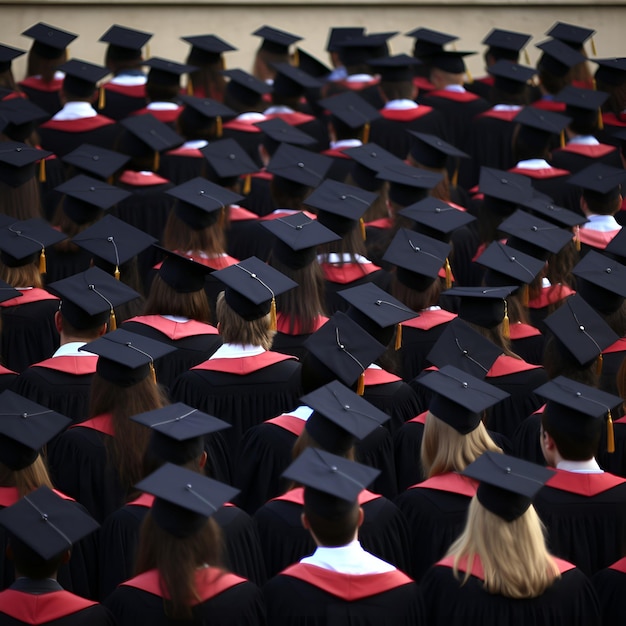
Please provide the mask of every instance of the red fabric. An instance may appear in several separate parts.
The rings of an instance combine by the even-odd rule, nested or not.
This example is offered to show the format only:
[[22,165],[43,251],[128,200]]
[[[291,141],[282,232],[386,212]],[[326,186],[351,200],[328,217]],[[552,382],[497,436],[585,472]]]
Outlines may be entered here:
[[479,96],[468,91],[462,92],[451,91],[443,90],[436,90],[431,92],[427,95],[441,98],[463,103],[471,102],[479,99]]
[[[304,504],[304,487],[298,487],[293,489],[292,489],[282,495],[272,499],[271,501],[284,501],[303,506]],[[367,490],[362,490],[358,496],[358,504],[361,506],[369,502],[380,498],[381,496]]]
[[293,336],[312,333],[318,330],[327,322],[329,318],[321,315],[316,318],[312,330],[308,331],[308,333],[304,333],[300,325],[300,321],[296,320],[293,331],[290,331],[290,317],[280,312],[277,315],[277,331],[281,333]]
[[59,300],[59,298],[40,288],[32,288],[21,291],[22,295],[0,303],[0,307],[6,308],[19,305],[49,300]]
[[366,276],[380,270],[381,268],[372,263],[346,263],[342,265],[329,263],[320,263],[324,279],[330,282],[341,284],[349,284]]
[[490,109],[481,114],[477,117],[485,117],[495,119],[497,119],[508,122],[512,122],[515,117],[519,114],[520,110],[498,110]]
[[556,303],[576,293],[573,289],[565,285],[556,284],[542,289],[539,296],[530,300],[528,304],[528,308],[537,309],[543,308]]
[[425,411],[407,421],[410,423],[416,423],[425,424],[426,418],[428,411]]
[[170,320],[159,315],[136,316],[128,320],[128,322],[137,322],[153,328],[164,334],[170,339],[174,341],[192,336],[203,335],[217,335],[218,332],[216,328],[208,324],[193,320],[183,323]]
[[41,594],[32,594],[11,589],[6,589],[0,593],[0,612],[22,622],[33,625],[37,625],[54,621],[81,611],[97,604],[97,602],[91,601],[64,590]]
[[565,103],[558,102],[551,100],[545,99],[536,101],[531,104],[532,107],[543,110],[564,113],[566,107]]
[[366,227],[369,227],[383,229],[390,229],[393,225],[393,220],[389,217],[385,217],[387,218],[382,218],[365,223]]
[[[16,487],[0,487],[0,507],[7,507],[11,506],[20,500],[21,497]],[[65,500],[72,501],[76,501],[70,497],[55,489],[53,489],[54,493],[61,498]]]
[[266,120],[267,118],[260,120],[241,120],[236,118],[224,124],[223,123],[223,128],[242,132],[251,133],[260,133],[261,131],[258,127],[254,125]]
[[250,174],[251,178],[256,178],[264,180],[271,181],[273,178],[273,174],[263,169],[258,172],[257,172]]
[[98,356],[94,355],[77,356],[71,355],[65,355],[50,358],[35,364],[31,367],[40,367],[65,373],[78,376],[85,375],[94,374],[96,370]]
[[0,375],[14,374],[18,374],[15,372],[14,372],[11,370],[2,365],[0,365]]
[[[481,561],[477,554],[475,555],[470,572],[471,575],[484,581],[484,574]],[[576,566],[564,560],[554,557],[552,557],[556,563],[560,573],[562,574],[574,568]],[[441,566],[453,568],[454,562],[454,556],[448,556],[436,563],[437,566]],[[468,572],[467,559],[468,558],[464,557],[460,559],[458,566],[459,571],[464,572]]]
[[491,378],[498,377],[540,368],[541,366],[528,363],[521,359],[518,359],[504,354],[500,354],[486,375],[486,377]]
[[439,476],[435,476],[415,485],[409,488],[423,488],[454,493],[466,496],[470,498],[475,495],[478,487],[479,482],[455,473],[451,472]]
[[296,357],[275,352],[267,351],[261,354],[253,356],[234,358],[222,358],[210,359],[190,369],[201,370],[216,371],[240,375],[246,375],[280,362],[287,360],[297,360]]
[[373,386],[395,382],[402,380],[401,378],[383,369],[367,368],[364,373],[364,383],[366,387]]
[[195,158],[204,158],[203,153],[199,149],[188,147],[182,146],[175,149],[166,152],[165,154],[168,156],[175,156]]
[[152,172],[145,174],[135,171],[129,170],[125,170],[119,178],[119,182],[133,186],[151,186],[169,183],[170,181]]
[[569,144],[558,150],[592,158],[600,158],[616,150],[617,147],[605,144],[590,145]]
[[[260,222],[261,221],[266,221],[283,218],[290,215],[297,213],[299,211],[287,210],[280,210],[279,210],[258,218]],[[317,216],[309,211],[303,210],[302,213],[310,219],[316,220]]]
[[139,85],[124,85],[112,83],[107,83],[103,86],[106,91],[108,91],[124,95],[133,98],[146,98],[145,88],[145,84]]
[[425,310],[420,313],[418,317],[413,318],[402,323],[402,326],[413,328],[426,331],[438,326],[449,322],[458,316],[458,315],[442,309],[438,310]]
[[623,558],[609,566],[609,570],[610,569],[624,573],[626,573],[626,557],[623,557]]
[[603,354],[607,354],[626,351],[626,338],[622,337],[613,344],[604,350],[603,349]]
[[413,84],[420,90],[429,92],[434,90],[435,87],[426,77],[416,76],[413,79]]
[[54,79],[49,82],[45,82],[39,77],[35,76],[31,76],[18,83],[20,86],[39,91],[51,93],[60,91],[63,83],[63,79]]
[[550,168],[534,169],[520,168],[516,167],[508,170],[509,172],[522,175],[534,179],[549,179],[571,175],[568,170],[549,167]]
[[154,502],[155,498],[153,495],[144,493],[139,496],[135,499],[127,503],[128,506],[137,506],[145,508],[151,508]]
[[70,428],[82,427],[94,430],[110,436],[115,436],[112,420],[112,416],[109,414],[103,414],[90,419],[81,423],[70,426]]
[[288,414],[286,415],[281,415],[266,421],[265,423],[275,425],[286,430],[297,437],[301,435],[305,426],[305,421],[297,417]]
[[611,126],[626,127],[626,118],[621,113],[619,117],[613,113],[603,113],[602,116],[603,124],[606,126]]
[[420,104],[418,107],[410,109],[381,109],[379,112],[382,117],[387,120],[402,122],[410,122],[418,119],[432,112],[434,108]]
[[321,152],[321,154],[332,158],[348,159],[350,161],[351,157],[345,154],[344,151],[349,148],[337,148],[335,149],[328,149]]
[[152,109],[145,107],[131,113],[130,116],[136,116],[150,114],[159,121],[163,123],[172,123],[176,121],[183,108],[178,105],[176,109],[168,109],[164,110]]
[[71,133],[78,133],[92,131],[106,126],[115,124],[115,122],[109,118],[97,114],[95,117],[83,118],[72,120],[50,120],[42,124],[40,128],[43,128]]
[[609,490],[617,486],[626,482],[626,478],[620,477],[606,472],[598,474],[580,473],[556,469],[556,473],[547,481],[546,486],[563,491],[573,493],[587,497],[592,497]]
[[294,112],[290,113],[277,113],[265,114],[267,119],[269,120],[277,118],[282,120],[291,126],[296,126],[310,122],[315,120],[316,118],[310,115],[299,112]]
[[237,205],[229,205],[229,220],[232,222],[245,221],[258,219],[258,215],[244,208]]
[[380,82],[380,79],[374,77],[369,80],[365,81],[346,81],[348,80],[337,81],[337,84],[341,85],[346,88],[352,91],[359,91],[371,86],[376,85]]
[[622,229],[618,229],[606,232],[593,230],[582,227],[579,230],[579,238],[582,243],[598,249],[604,249],[620,231]]
[[541,336],[541,332],[536,328],[528,324],[520,323],[515,323],[510,325],[510,338],[513,340],[522,339],[537,336]]

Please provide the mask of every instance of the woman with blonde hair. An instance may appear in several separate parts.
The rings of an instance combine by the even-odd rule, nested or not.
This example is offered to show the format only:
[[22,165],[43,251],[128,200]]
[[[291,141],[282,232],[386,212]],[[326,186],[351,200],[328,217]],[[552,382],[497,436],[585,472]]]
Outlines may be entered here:
[[532,503],[533,497],[552,475],[552,471],[513,457],[487,452],[462,472],[465,479],[480,481],[476,494],[472,499],[465,528],[443,559],[427,572],[422,582],[428,624],[480,624],[484,626],[503,624],[515,625],[530,624],[538,626],[557,623],[572,625],[585,625],[599,623],[597,600],[590,582],[574,565],[552,556],[547,549],[542,525]]

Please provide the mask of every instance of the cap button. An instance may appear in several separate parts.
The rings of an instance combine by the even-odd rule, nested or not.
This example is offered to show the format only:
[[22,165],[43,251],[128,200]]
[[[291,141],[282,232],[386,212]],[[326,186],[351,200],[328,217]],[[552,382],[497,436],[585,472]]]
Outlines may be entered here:
[[511,256],[509,260],[512,262],[513,262],[517,259],[516,258],[515,256]]
[[17,147],[16,150],[16,152],[21,152],[22,150],[22,148],[21,147]]
[[92,158],[93,161],[97,161],[99,160],[99,156],[98,155],[94,155]]
[[185,485],[185,489],[189,491],[190,490],[192,490],[192,485],[189,483]]
[[342,350],[346,349],[345,348],[345,345],[343,344],[339,344],[339,348]]
[[114,241],[113,240],[113,238],[114,237],[111,236],[107,237],[107,241],[110,242]]
[[252,273],[249,275],[253,278],[255,278],[258,276],[254,273]]
[[440,213],[441,211],[442,210],[438,207],[435,208],[435,213]]
[[606,267],[606,273],[610,274],[612,270],[611,269],[609,266],[607,269]]
[[512,468],[507,466],[505,469],[505,473],[510,474],[512,470],[510,469]]
[[468,383],[464,381],[462,384],[463,388],[467,389],[468,387]]
[[205,193],[205,191],[203,190],[199,190],[198,194],[200,195],[204,195]]
[[499,181],[503,184],[508,184],[508,180],[504,178],[503,178]]
[[585,331],[585,327],[582,325],[580,325],[579,328],[579,330],[584,332]]
[[583,394],[579,391],[576,392],[576,397],[581,397],[582,395]]
[[298,162],[297,165],[297,167],[302,168],[304,168],[304,163],[302,162]]
[[42,513],[41,517],[42,521],[47,522],[48,522],[48,515],[46,513]]
[[22,418],[26,419],[28,416],[28,415],[26,412],[22,414]]
[[377,153],[376,152],[372,152],[371,151],[370,156],[375,157],[377,157]]
[[334,465],[330,467],[331,471],[333,472],[337,472],[338,470],[337,466]]
[[232,154],[232,153],[228,155],[228,158],[231,160],[235,160],[236,158],[235,154]]
[[346,195],[342,195],[339,197],[341,200],[345,200],[347,196]]
[[467,350],[463,350],[462,353],[462,354],[466,356],[468,355],[468,351]]
[[300,224],[295,227],[296,230],[302,230],[303,226],[303,224]]
[[532,226],[531,229],[531,231],[535,232],[538,231],[538,227],[536,226]]
[[345,404],[343,408],[345,409],[343,410],[350,410],[350,405]]

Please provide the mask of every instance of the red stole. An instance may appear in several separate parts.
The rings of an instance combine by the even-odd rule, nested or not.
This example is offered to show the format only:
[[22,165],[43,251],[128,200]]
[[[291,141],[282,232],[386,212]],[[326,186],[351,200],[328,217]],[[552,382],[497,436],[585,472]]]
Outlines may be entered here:
[[621,572],[622,573],[626,573],[626,556],[618,561],[609,566],[609,569]]
[[135,499],[129,502],[128,502],[126,506],[136,506],[146,508],[151,508],[156,497],[150,494],[143,493]]
[[380,369],[368,367],[364,373],[364,383],[366,387],[387,384],[400,381],[401,378],[383,369]]
[[[302,506],[304,506],[304,487],[296,487],[277,497],[270,500],[271,501],[283,501],[288,502]],[[358,502],[361,507],[371,501],[379,499],[381,496],[367,490],[362,490],[358,496]]]
[[372,263],[352,263],[336,264],[324,262],[320,264],[323,273],[324,279],[330,282],[341,284],[348,284],[365,277],[380,270],[381,268]]
[[430,92],[434,90],[435,86],[425,77],[419,76],[415,76],[413,79],[413,84],[421,91]]
[[203,158],[204,156],[199,149],[189,147],[181,146],[165,153],[168,156],[182,157],[193,158]]
[[83,118],[72,120],[50,120],[42,124],[41,128],[71,133],[78,133],[92,131],[107,126],[115,124],[113,120],[104,116],[97,115],[93,117]]
[[119,182],[133,186],[151,186],[165,184],[169,183],[170,181],[152,172],[146,174],[130,170],[125,170],[119,178]]
[[234,374],[239,375],[248,375],[277,363],[287,360],[298,360],[293,356],[270,351],[266,351],[258,355],[244,357],[230,358],[222,358],[210,359],[190,369],[201,370],[214,371]]
[[316,118],[310,115],[303,113],[294,111],[290,113],[277,113],[265,114],[267,119],[269,120],[277,118],[282,120],[291,126],[296,126],[310,122],[315,120]]
[[520,323],[515,323],[510,325],[510,340],[516,340],[528,338],[536,336],[541,336],[541,332],[536,328],[528,324]]
[[[484,574],[482,564],[478,555],[475,555],[472,564],[471,570],[468,569],[467,557],[464,557],[459,560],[458,567],[459,571],[464,572],[468,572],[473,576],[484,581]],[[560,574],[564,573],[575,568],[576,566],[564,560],[554,557],[553,558],[559,570]],[[454,556],[448,556],[436,563],[436,566],[442,566],[452,569],[454,565]]]
[[556,284],[548,287],[542,288],[540,295],[530,300],[528,304],[528,308],[535,309],[543,308],[556,303],[576,293],[573,289],[565,285]]
[[266,421],[265,423],[277,426],[289,432],[297,437],[301,435],[304,429],[306,421],[289,414],[281,415]]
[[602,116],[603,123],[605,126],[609,126],[626,127],[626,119],[623,113],[618,116],[613,113],[603,113]]
[[487,378],[491,378],[504,376],[526,371],[541,368],[541,366],[528,363],[521,359],[518,359],[501,353],[497,358],[486,375]]
[[261,133],[262,131],[254,125],[266,120],[265,115],[263,120],[259,119],[251,120],[243,120],[236,118],[224,124],[223,123],[223,128],[247,133]]
[[51,93],[60,91],[63,83],[63,79],[56,79],[56,78],[49,82],[44,82],[39,76],[30,76],[19,82],[19,86],[24,87],[39,91]]
[[387,120],[401,122],[410,122],[418,119],[432,112],[434,108],[424,105],[420,105],[410,109],[388,109],[384,108],[379,111],[381,117]]
[[229,205],[229,221],[234,222],[252,220],[256,220],[258,217],[258,215],[244,208],[237,205]]
[[498,110],[490,109],[481,114],[477,117],[483,117],[500,120],[508,122],[512,122],[517,115],[521,110]]
[[583,227],[579,228],[579,238],[581,243],[599,249],[604,249],[620,231],[622,229],[618,229],[610,231],[598,231]]
[[547,481],[546,486],[559,490],[587,497],[593,497],[626,482],[626,479],[606,472],[593,474],[591,473],[580,473],[556,469],[556,473]]
[[429,411],[425,411],[407,421],[407,423],[418,423],[424,425],[426,420],[426,417]]
[[28,289],[21,291],[22,295],[0,303],[0,307],[6,308],[19,305],[49,300],[59,300],[59,298],[44,290],[44,289],[36,288]]
[[[7,507],[11,506],[19,501],[21,497],[16,487],[0,487],[0,507]],[[76,501],[70,497],[55,489],[53,489],[54,493],[61,498],[65,500],[72,501]]]
[[454,493],[472,498],[476,493],[478,486],[478,481],[473,480],[456,473],[448,473],[432,477],[420,483],[411,486],[410,489],[419,488],[423,488]]
[[328,320],[329,318],[322,315],[317,316],[312,329],[306,333],[304,333],[299,320],[296,319],[293,330],[290,330],[290,318],[286,315],[279,312],[277,315],[277,331],[283,334],[294,336],[313,333],[320,329]]
[[140,323],[155,329],[174,341],[197,335],[218,335],[217,329],[209,324],[191,320],[183,323],[170,320],[159,315],[136,316],[126,321]]
[[592,158],[600,158],[616,150],[615,146],[605,144],[591,145],[569,144],[554,152],[562,151]]
[[440,90],[431,91],[428,95],[430,97],[436,97],[453,101],[463,103],[471,102],[480,99],[478,95],[475,94],[468,91],[462,92],[450,91],[444,89]]
[[85,354],[84,356],[66,355],[62,356],[52,357],[41,362],[35,364],[31,367],[39,367],[78,376],[95,374],[97,364],[98,356]]
[[112,420],[112,416],[109,414],[102,414],[80,423],[70,426],[70,428],[75,428],[80,427],[90,429],[111,436],[115,436]]
[[549,179],[567,176],[571,173],[567,170],[550,167],[539,169],[533,169],[516,167],[508,170],[509,172],[522,175],[532,179]]
[[136,116],[150,114],[159,121],[163,123],[175,123],[183,108],[178,105],[176,109],[168,109],[164,110],[152,109],[146,107],[132,113],[131,116]]
[[0,365],[0,376],[5,375],[17,375],[17,373],[10,370],[4,366],[2,365]]
[[442,309],[437,310],[425,310],[420,312],[419,316],[406,321],[402,322],[402,326],[416,329],[426,331],[438,326],[449,322],[458,315]]
[[337,84],[342,86],[349,90],[354,91],[360,91],[368,87],[376,85],[380,82],[380,78],[372,77],[368,80],[362,81],[351,81],[345,80],[337,81],[336,85]]
[[109,82],[103,85],[104,90],[123,95],[128,97],[145,99],[146,95],[145,90],[145,84],[137,85],[123,85]]
[[336,148],[334,149],[328,149],[320,153],[323,155],[328,156],[333,158],[348,159],[352,159],[343,152],[349,148]]
[[565,103],[555,101],[547,99],[542,99],[532,103],[531,106],[538,109],[562,113],[564,112],[566,107]]
[[613,344],[604,350],[603,349],[603,354],[607,354],[626,351],[626,338],[622,337]]
[[371,221],[366,223],[366,227],[370,228],[387,229],[391,229],[393,225],[393,221],[390,217],[386,217]]
[[37,625],[52,622],[67,616],[72,615],[97,604],[97,602],[91,601],[64,590],[41,594],[33,594],[11,589],[6,589],[0,593],[0,612],[16,620],[33,625]]

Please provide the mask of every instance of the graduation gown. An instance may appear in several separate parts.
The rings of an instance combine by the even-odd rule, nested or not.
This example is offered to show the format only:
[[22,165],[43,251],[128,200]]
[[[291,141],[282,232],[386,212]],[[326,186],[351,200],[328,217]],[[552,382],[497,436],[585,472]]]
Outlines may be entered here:
[[378,86],[380,78],[365,74],[347,76],[345,79],[330,82],[325,85],[322,92],[323,97],[329,97],[343,93],[347,91],[353,91],[366,100],[371,105],[378,110],[382,108],[385,104],[379,90]]
[[0,592],[0,625],[6,626],[54,624],[56,626],[115,626],[115,621],[111,613],[103,606],[95,602],[83,598],[63,589],[61,585],[52,579],[36,580],[24,578],[19,578],[10,588]]
[[620,232],[621,228],[607,231],[601,231],[581,226],[578,232],[581,245],[581,256],[583,256],[587,250],[592,249],[596,250],[600,252],[604,250],[616,235]]
[[250,175],[250,191],[242,203],[246,208],[257,216],[261,217],[270,214],[276,208],[272,199],[270,185],[274,175],[262,169],[263,170]]
[[[176,121],[183,108],[181,105],[168,106],[173,103],[167,102],[163,103],[159,102],[152,102],[146,106],[132,113],[133,116],[149,114],[151,115],[159,121],[169,126],[170,128],[175,129],[176,125]],[[163,107],[158,105],[167,105]]]
[[[261,592],[254,584],[240,577],[211,566],[196,570],[196,587],[200,597],[199,601],[194,601],[192,610],[193,619],[184,622],[192,625],[210,624],[214,626],[223,626],[235,624],[260,625],[265,624],[265,614]],[[135,626],[139,624],[149,624],[153,626],[169,626],[172,622],[166,615],[159,574],[156,570],[150,570],[125,582],[117,588],[105,602],[117,621],[118,626]]]
[[529,318],[531,325],[542,331],[546,329],[543,320],[550,314],[560,306],[565,299],[577,292],[568,286],[559,284],[552,285],[546,280],[546,285],[542,287],[540,294],[536,297],[529,300],[528,307]]
[[261,130],[255,125],[268,119],[266,116],[258,113],[244,113],[223,124],[223,139],[231,138],[235,140],[239,145],[259,167],[263,167],[258,148],[262,141],[264,136]]
[[52,119],[40,125],[38,131],[42,148],[54,152],[58,157],[62,157],[86,143],[107,149],[113,150],[120,130],[114,120],[98,114],[98,116],[68,120],[56,120]]
[[305,341],[328,321],[328,317],[322,315],[318,316],[314,323],[313,327],[309,333],[303,333],[297,320],[292,329],[290,326],[290,318],[282,313],[278,312],[277,317],[277,331],[274,337],[272,345],[272,349],[277,352],[292,355],[302,361],[309,352],[303,346]]
[[545,167],[537,168],[524,167],[521,163],[507,171],[517,174],[522,175],[530,179],[534,190],[551,197],[555,205],[564,207],[578,213],[580,212],[580,194],[578,189],[573,185],[567,184],[571,174],[568,170],[549,166],[546,161]]
[[40,76],[31,76],[18,83],[20,89],[28,98],[32,102],[46,111],[51,117],[62,108],[60,93],[63,83],[64,75],[59,72],[55,72],[55,76],[51,82],[44,82]]
[[546,463],[540,444],[540,438],[541,418],[545,404],[521,422],[518,426],[512,438],[513,447],[515,456],[540,465],[545,465]]
[[548,542],[551,553],[563,558],[568,558],[588,576],[608,566],[619,556],[626,553],[626,478],[618,477],[608,473],[577,473],[557,469],[555,474],[537,494],[534,503],[538,513],[548,530]]
[[[154,500],[154,496],[142,494],[107,517],[101,528],[99,537],[100,553],[100,598],[104,600],[113,592],[120,583],[131,578],[135,570],[135,560],[141,526]],[[265,569],[257,532],[252,520],[246,513],[234,506],[229,504],[221,507],[213,517],[220,527],[224,535],[225,552],[224,557],[229,570],[258,584],[265,582]]]
[[626,610],[626,597],[624,590],[626,583],[626,556],[611,565],[607,568],[599,571],[592,578],[592,583],[595,589],[599,602],[602,620],[601,621],[602,626],[610,626],[620,623]]
[[[309,532],[302,526],[301,518],[304,502],[304,488],[298,487],[268,502],[254,513],[254,519],[258,529],[268,577],[275,576],[289,565],[314,552],[315,544]],[[359,528],[359,540],[365,550],[403,571],[407,571],[410,565],[409,540],[409,531],[402,513],[390,500],[364,489],[359,496],[359,502],[363,509],[365,517],[363,525]]]
[[114,120],[119,121],[129,116],[144,107],[146,102],[145,83],[145,79],[141,82],[137,84],[125,84],[122,75],[102,85],[105,93],[105,106],[100,110],[101,114]]
[[608,144],[589,145],[569,143],[564,147],[553,151],[550,161],[554,167],[567,170],[574,174],[591,165],[598,162],[615,167],[622,168],[619,152],[616,147]]
[[[421,586],[425,606],[426,622],[433,626],[457,624],[465,624],[469,626],[498,626],[504,624],[508,626],[547,626],[557,624],[567,624],[573,626],[597,626],[599,617],[597,600],[590,582],[583,573],[570,563],[556,559],[561,575],[540,597],[529,599],[513,599],[497,594],[492,594],[484,589],[482,566],[477,555],[468,581],[464,584],[454,576],[452,568],[453,558],[443,559],[427,572]],[[460,577],[467,571],[467,566],[462,564]]]
[[0,316],[2,324],[2,355],[5,365],[11,370],[19,373],[34,363],[41,361],[53,354],[59,346],[59,335],[54,322],[54,317],[59,305],[59,299],[46,291],[35,287],[20,290],[23,295],[0,303]]
[[45,276],[45,283],[49,284],[87,270],[91,266],[92,254],[88,251],[82,248],[74,249],[62,249],[58,246],[51,246],[46,249],[47,265],[47,272]]
[[[161,176],[169,180],[176,185],[180,185],[197,177],[205,177],[205,158],[199,148],[192,146],[201,142],[187,142],[180,147],[162,154],[160,158],[160,166],[158,172]],[[208,142],[203,142],[205,146]]]
[[0,366],[0,392],[6,389],[12,388],[18,378],[18,374],[1,365]]
[[545,340],[541,332],[532,325],[519,322],[510,324],[510,341],[513,352],[530,364],[539,365],[543,364],[543,357]]

